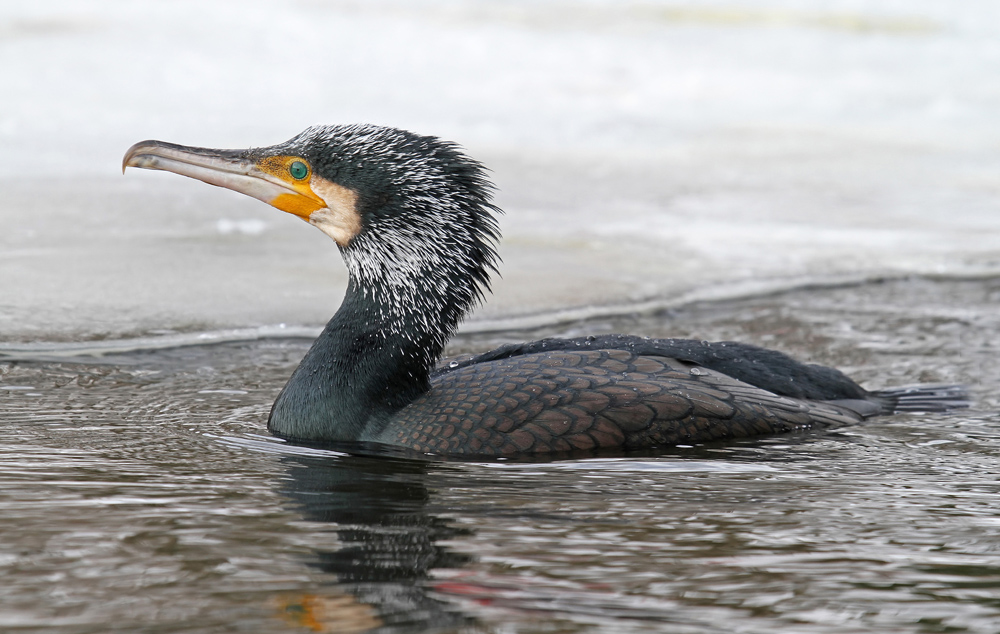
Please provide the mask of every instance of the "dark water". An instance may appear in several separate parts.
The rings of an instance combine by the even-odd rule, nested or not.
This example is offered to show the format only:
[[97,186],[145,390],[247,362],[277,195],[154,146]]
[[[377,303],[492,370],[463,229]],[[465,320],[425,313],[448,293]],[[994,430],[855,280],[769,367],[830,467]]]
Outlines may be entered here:
[[871,388],[924,381],[967,382],[977,401],[975,408],[950,415],[899,415],[834,433],[794,435],[725,445],[676,449],[661,455],[531,464],[432,464],[354,457],[286,447],[265,435],[266,411],[308,343],[277,340],[138,353],[74,363],[0,360],[0,631],[9,632],[712,632],[999,632],[1000,622],[1000,371],[995,334],[1000,330],[1000,280],[952,281],[910,280],[686,308],[675,313],[584,324],[549,332],[460,339],[453,351],[479,350],[512,336],[628,330],[642,334],[742,340],[771,345],[817,362],[837,364]]

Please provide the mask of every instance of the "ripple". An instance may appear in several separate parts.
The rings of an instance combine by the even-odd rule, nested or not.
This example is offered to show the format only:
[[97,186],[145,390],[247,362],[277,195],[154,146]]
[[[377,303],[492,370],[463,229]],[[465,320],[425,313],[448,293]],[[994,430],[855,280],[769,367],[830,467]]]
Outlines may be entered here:
[[[937,283],[913,280],[686,307],[685,311],[573,325],[584,333],[623,329],[646,334],[746,340],[781,348],[813,361],[839,365],[875,387],[924,381],[970,383],[976,395],[976,407],[948,415],[903,414],[830,433],[807,433],[634,455],[547,462],[440,463],[369,458],[291,445],[266,434],[269,406],[310,344],[294,338],[235,341],[39,361],[0,360],[0,388],[0,400],[0,520],[1,630],[42,629],[59,634],[154,629],[166,632],[279,631],[303,622],[331,630],[350,622],[397,631],[794,632],[807,633],[958,631],[992,634],[1000,617],[1000,531],[996,466],[1000,451],[1000,358],[991,344],[1000,325],[994,301],[1000,282]],[[535,332],[460,336],[454,346],[476,349]]]

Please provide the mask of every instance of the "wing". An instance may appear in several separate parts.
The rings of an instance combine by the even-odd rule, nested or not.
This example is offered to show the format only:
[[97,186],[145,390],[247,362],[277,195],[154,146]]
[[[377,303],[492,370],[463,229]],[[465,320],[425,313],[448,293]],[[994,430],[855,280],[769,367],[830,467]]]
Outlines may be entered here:
[[848,377],[834,368],[802,363],[781,352],[739,342],[712,342],[697,340],[651,338],[620,334],[568,338],[554,338],[505,345],[480,355],[470,355],[438,371],[443,372],[478,363],[544,352],[583,350],[621,350],[642,356],[663,357],[692,362],[779,395],[807,400],[865,399],[872,396]]
[[664,357],[645,356],[621,350],[561,351],[531,354],[472,364],[438,376],[429,391],[400,411],[379,435],[378,441],[426,453],[474,456],[503,456],[615,448],[638,449],[787,432],[812,427],[830,427],[856,423],[864,417],[848,408],[779,396],[695,364]]

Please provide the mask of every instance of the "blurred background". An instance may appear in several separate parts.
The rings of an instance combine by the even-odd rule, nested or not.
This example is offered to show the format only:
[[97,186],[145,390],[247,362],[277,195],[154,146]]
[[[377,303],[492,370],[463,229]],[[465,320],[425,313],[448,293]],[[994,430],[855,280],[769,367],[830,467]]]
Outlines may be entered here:
[[811,0],[620,1],[380,0],[52,1],[29,3],[0,1],[0,341],[7,343],[132,338],[244,328],[319,327],[339,304],[347,275],[332,241],[318,231],[255,200],[173,175],[135,170],[121,176],[120,158],[133,142],[151,138],[198,146],[239,148],[280,143],[313,123],[368,122],[405,128],[454,140],[491,168],[503,216],[502,273],[493,297],[467,324],[471,329],[506,319],[545,320],[554,312],[630,304],[661,305],[800,285],[912,274],[968,276],[1000,273],[1000,4],[986,0],[829,1]]

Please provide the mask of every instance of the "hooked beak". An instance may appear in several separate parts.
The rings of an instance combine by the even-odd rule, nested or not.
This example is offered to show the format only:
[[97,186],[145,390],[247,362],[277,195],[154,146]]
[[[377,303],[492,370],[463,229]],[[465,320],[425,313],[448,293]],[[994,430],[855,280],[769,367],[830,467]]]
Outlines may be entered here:
[[212,185],[226,188],[255,198],[308,221],[312,212],[327,207],[325,200],[311,190],[308,179],[296,181],[289,177],[279,167],[285,157],[268,157],[256,161],[246,158],[246,150],[225,150],[191,147],[152,140],[135,143],[125,154],[122,165],[123,173],[128,166],[147,169],[162,170],[193,178]]

